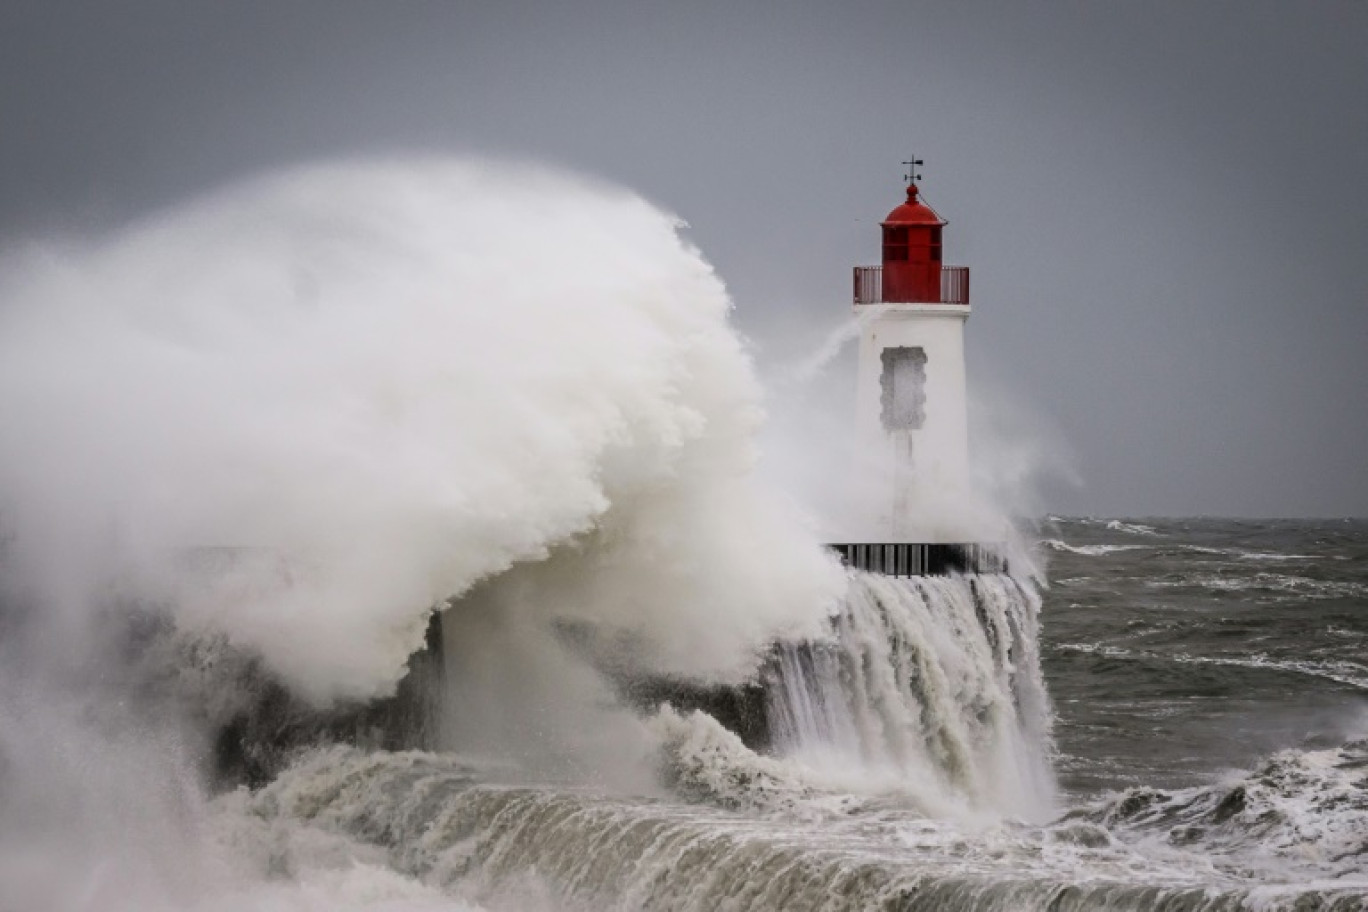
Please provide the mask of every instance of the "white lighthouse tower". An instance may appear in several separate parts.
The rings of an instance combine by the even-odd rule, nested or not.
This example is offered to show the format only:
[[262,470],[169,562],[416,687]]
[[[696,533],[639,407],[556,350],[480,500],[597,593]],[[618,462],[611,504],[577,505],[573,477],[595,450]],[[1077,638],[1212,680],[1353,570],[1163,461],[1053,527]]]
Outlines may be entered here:
[[958,516],[969,503],[967,405],[963,332],[969,313],[969,267],[942,265],[942,236],[946,221],[920,199],[914,157],[904,201],[882,221],[882,265],[854,268],[854,310],[861,323],[857,389],[858,474],[864,488],[861,499],[872,505],[858,544],[837,545],[849,562],[862,568],[898,575],[989,569],[996,560],[980,545],[970,543],[977,537]]

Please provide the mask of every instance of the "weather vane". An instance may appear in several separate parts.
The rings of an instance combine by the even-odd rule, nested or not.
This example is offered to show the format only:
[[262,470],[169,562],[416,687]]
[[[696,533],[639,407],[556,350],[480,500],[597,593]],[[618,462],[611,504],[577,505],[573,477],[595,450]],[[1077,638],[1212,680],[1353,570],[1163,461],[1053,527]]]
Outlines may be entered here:
[[923,160],[916,158],[914,154],[910,160],[906,160],[901,163],[909,168],[904,176],[905,181],[909,184],[921,179],[921,175],[915,170],[920,166],[924,164]]

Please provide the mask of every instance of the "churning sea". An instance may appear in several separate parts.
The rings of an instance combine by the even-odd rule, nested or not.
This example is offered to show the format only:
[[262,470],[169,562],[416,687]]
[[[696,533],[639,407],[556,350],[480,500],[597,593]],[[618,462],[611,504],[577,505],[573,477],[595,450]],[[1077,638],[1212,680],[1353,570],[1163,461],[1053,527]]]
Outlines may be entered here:
[[1056,706],[1057,770],[1066,793],[1081,798],[1106,790],[1140,786],[1172,788],[1216,782],[1233,770],[1252,769],[1277,751],[1309,752],[1332,749],[1368,731],[1368,522],[1204,519],[1109,520],[1052,518],[1045,529],[1050,585],[1043,600],[1043,669]]
[[[784,499],[752,473],[763,393],[722,281],[666,214],[634,195],[539,169],[429,158],[307,165],[219,191],[88,242],[22,244],[0,262],[0,902],[0,912],[418,912],[477,909],[492,912],[1086,912],[1366,912],[1368,901],[1368,522],[1050,519],[1031,531],[1006,573],[898,579],[844,570]],[[509,279],[526,259],[528,211],[555,245],[555,291]],[[442,611],[440,647],[413,661],[434,610]]]
[[[42,796],[0,792],[0,809],[24,840],[0,837],[0,909],[494,910],[498,912],[587,912],[591,910],[806,910],[1275,912],[1362,912],[1368,908],[1368,522],[1049,518],[1039,536],[1048,587],[1002,576],[896,580],[855,573],[831,643],[784,650],[767,668],[776,738],[770,750],[752,750],[706,715],[658,708],[640,720],[658,749],[658,786],[641,790],[537,779],[508,758],[493,761],[464,752],[386,751],[344,744],[306,748],[269,783],[211,792],[137,761],[106,718],[72,723],[105,733],[61,743],[104,744],[64,780],[74,830],[35,814]],[[4,733],[12,773],[23,773],[25,743],[52,737],[40,711],[28,730]],[[108,825],[128,835],[112,844],[94,839]],[[120,799],[133,782],[143,797]]]
[[511,782],[449,754],[378,754],[342,747],[315,753],[259,792],[232,796],[253,845],[276,840],[286,871],[307,867],[299,833],[316,829],[375,847],[388,869],[461,901],[492,909],[867,910],[1131,910],[1341,912],[1368,909],[1368,528],[1363,521],[1122,520],[1050,518],[1041,537],[1050,583],[1043,593],[997,578],[899,582],[855,575],[835,646],[790,657],[779,699],[792,722],[770,755],[752,752],[704,716],[661,711],[649,723],[661,740],[666,793],[633,797],[590,789]]

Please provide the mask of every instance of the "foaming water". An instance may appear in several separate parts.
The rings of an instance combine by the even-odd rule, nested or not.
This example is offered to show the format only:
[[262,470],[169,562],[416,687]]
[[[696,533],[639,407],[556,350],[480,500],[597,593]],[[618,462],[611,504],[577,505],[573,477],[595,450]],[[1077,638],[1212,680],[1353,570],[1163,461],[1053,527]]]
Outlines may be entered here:
[[1081,555],[1092,556],[1103,555],[1119,551],[1138,550],[1149,549],[1149,545],[1127,544],[1113,544],[1071,545],[1058,539],[1048,539],[1043,542],[1044,546],[1054,551],[1067,552]]
[[1259,652],[1238,657],[1198,656],[1180,652],[1164,652],[1132,650],[1110,645],[1081,643],[1062,643],[1055,646],[1059,651],[1100,655],[1112,658],[1201,665],[1211,665],[1273,671],[1319,677],[1368,692],[1368,665],[1350,660],[1280,660]]
[[1046,818],[1053,810],[1054,788],[1049,766],[1051,713],[1041,674],[1038,647],[1039,598],[1033,589],[1007,576],[987,575],[900,579],[855,572],[829,643],[779,645],[770,690],[777,749],[816,766],[915,790],[920,805],[938,815],[968,810]]
[[[221,803],[224,816],[244,815],[283,836],[281,865],[293,864],[291,839],[312,830],[336,839],[386,847],[391,865],[410,876],[494,908],[532,895],[563,909],[948,910],[1163,910],[1199,912],[1363,909],[1365,883],[1353,857],[1356,834],[1365,817],[1354,773],[1322,775],[1308,785],[1299,771],[1335,765],[1320,758],[1285,758],[1273,784],[1256,795],[1254,783],[1269,780],[1269,768],[1253,774],[1249,783],[1199,793],[1128,794],[1040,827],[1007,821],[966,826],[921,817],[904,804],[850,797],[794,778],[797,766],[755,756],[710,728],[704,717],[683,718],[666,713],[663,724],[680,786],[693,802],[633,799],[598,792],[500,783],[485,771],[446,755],[370,753],[338,748],[310,756],[258,794]],[[1306,830],[1318,802],[1338,809],[1324,841],[1321,830]],[[1305,815],[1269,821],[1269,801],[1304,807]],[[1249,877],[1251,864],[1268,871],[1271,858],[1278,873],[1266,881]],[[1188,841],[1185,845],[1169,836],[1175,823]],[[1311,846],[1318,857],[1300,857]]]
[[1335,883],[1344,888],[1368,889],[1368,789],[1368,740],[1358,740],[1333,749],[1314,751],[1286,750],[1266,759],[1252,771],[1228,774],[1217,784],[1179,790],[1134,787],[1071,813],[1070,818],[1093,820],[1130,843],[1150,841],[1200,849],[1220,869],[1238,874],[1254,868],[1280,879]]

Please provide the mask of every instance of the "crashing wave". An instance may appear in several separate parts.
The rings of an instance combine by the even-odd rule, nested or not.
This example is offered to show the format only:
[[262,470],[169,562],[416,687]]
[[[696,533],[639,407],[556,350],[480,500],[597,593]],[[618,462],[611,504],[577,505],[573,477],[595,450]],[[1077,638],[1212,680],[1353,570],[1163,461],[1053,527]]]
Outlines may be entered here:
[[[760,645],[777,632],[816,632],[842,580],[797,512],[754,475],[761,392],[743,343],[728,321],[730,303],[720,278],[678,232],[680,221],[631,193],[532,168],[432,159],[314,166],[278,173],[220,191],[96,242],[33,244],[8,251],[0,267],[0,533],[7,540],[5,585],[46,602],[44,615],[64,614],[69,645],[110,602],[159,606],[186,632],[217,636],[256,655],[297,692],[318,702],[391,693],[435,606],[489,579],[557,557],[558,579],[533,574],[523,582],[529,604],[648,634],[660,663],[684,673],[745,676]],[[765,562],[750,557],[756,541],[765,542]],[[546,244],[528,251],[532,225]]]
[[[367,753],[341,748],[313,754],[259,793],[229,796],[218,803],[222,817],[257,834],[253,844],[270,847],[280,871],[310,869],[322,853],[335,865],[347,853],[373,865],[365,847],[377,847],[389,865],[427,887],[492,908],[518,908],[523,897],[536,897],[535,907],[616,910],[654,909],[699,912],[721,908],[925,912],[1058,912],[1062,910],[1203,912],[1363,912],[1368,897],[1354,854],[1331,862],[1314,886],[1283,886],[1275,872],[1256,877],[1231,855],[1216,872],[1201,857],[1137,839],[1134,833],[1173,826],[1142,819],[1144,802],[1119,800],[1042,828],[1010,823],[966,829],[896,811],[797,818],[787,813],[733,812],[716,807],[528,785],[501,780],[455,757],[417,753]],[[1211,806],[1197,815],[1220,826],[1249,813],[1257,830],[1260,808],[1235,809],[1215,795]],[[1361,817],[1345,814],[1343,845],[1352,851]],[[756,781],[761,792],[772,793],[774,781]]]
[[1179,790],[1133,788],[1070,813],[1067,819],[1093,821],[1128,842],[1155,840],[1186,851],[1200,851],[1221,870],[1240,875],[1254,869],[1274,877],[1325,882],[1344,889],[1368,890],[1368,747],[1368,739],[1321,751],[1286,750],[1272,756],[1251,772],[1231,776],[1219,784]]

